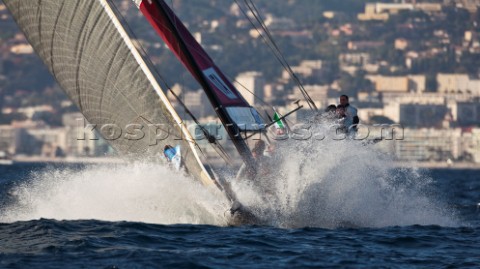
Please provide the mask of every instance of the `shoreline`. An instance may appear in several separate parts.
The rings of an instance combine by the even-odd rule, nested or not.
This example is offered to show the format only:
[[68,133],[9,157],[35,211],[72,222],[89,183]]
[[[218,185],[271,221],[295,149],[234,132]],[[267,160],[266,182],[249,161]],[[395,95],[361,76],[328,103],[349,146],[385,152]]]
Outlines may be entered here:
[[[116,157],[76,157],[54,158],[49,158],[37,156],[18,156],[7,160],[2,160],[3,164],[34,163],[63,163],[72,164],[76,163],[95,164],[118,164],[129,163],[124,159]],[[404,162],[396,161],[398,162],[393,162],[392,167],[399,168],[405,168],[440,169],[465,169],[480,170],[480,163],[458,162],[459,163],[436,162]]]
[[412,168],[435,169],[463,169],[480,170],[480,163],[458,162],[458,163],[436,162],[394,162],[394,167],[403,168]]
[[112,157],[76,157],[54,158],[49,157],[29,156],[22,156],[20,157],[14,157],[10,160],[12,160],[13,164],[24,163],[59,163],[76,164],[76,163],[83,164],[81,163],[88,164],[118,164],[127,163],[126,161],[120,158]]

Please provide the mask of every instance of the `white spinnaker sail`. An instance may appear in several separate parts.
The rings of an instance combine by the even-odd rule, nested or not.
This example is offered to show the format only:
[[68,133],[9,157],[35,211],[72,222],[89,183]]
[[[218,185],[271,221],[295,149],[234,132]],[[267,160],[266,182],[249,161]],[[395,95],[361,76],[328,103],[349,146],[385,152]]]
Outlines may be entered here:
[[[189,172],[206,184],[214,183],[199,158],[194,140],[169,102],[148,66],[136,48],[111,7],[110,1],[106,0],[2,0],[5,4],[37,53],[48,67],[61,87],[78,107],[89,122],[97,125],[97,130],[104,126],[114,126],[122,131],[120,137],[108,137],[111,145],[121,154],[132,154],[142,156],[160,156],[165,145],[181,145],[184,162]],[[142,138],[138,139],[141,135],[133,136],[125,135],[130,132],[137,134],[141,132],[145,134]],[[138,130],[142,126],[141,131],[133,132],[133,128]],[[157,140],[154,136],[161,132]],[[158,125],[159,129],[153,125]]]

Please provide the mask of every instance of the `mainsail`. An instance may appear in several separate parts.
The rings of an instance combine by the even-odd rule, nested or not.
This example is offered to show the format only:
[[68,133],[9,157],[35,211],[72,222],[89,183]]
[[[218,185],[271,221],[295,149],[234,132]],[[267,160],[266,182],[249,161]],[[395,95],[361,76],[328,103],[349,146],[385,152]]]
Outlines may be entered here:
[[220,70],[175,14],[163,0],[133,0],[138,7],[156,31],[168,45],[177,57],[193,75],[203,88],[233,142],[249,169],[254,167],[250,150],[241,136],[241,131],[263,131],[264,125],[257,111],[249,105],[238,91]]
[[[162,153],[165,145],[181,145],[183,158],[187,169],[205,184],[214,183],[199,158],[194,140],[169,102],[147,64],[133,44],[127,32],[122,26],[109,1],[102,0],[3,0],[36,52],[48,67],[59,84],[91,124],[95,124],[100,132],[119,153],[156,156]],[[101,132],[106,125],[110,133]],[[112,130],[118,133],[112,138],[111,134]]]

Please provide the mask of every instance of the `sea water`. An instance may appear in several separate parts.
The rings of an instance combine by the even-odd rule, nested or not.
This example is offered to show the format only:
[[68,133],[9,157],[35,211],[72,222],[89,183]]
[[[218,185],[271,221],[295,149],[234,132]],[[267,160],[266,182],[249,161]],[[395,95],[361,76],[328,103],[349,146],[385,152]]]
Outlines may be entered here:
[[325,143],[321,146],[313,146],[307,141],[296,144],[295,151],[287,145],[276,152],[279,156],[271,158],[282,165],[275,167],[276,178],[263,178],[270,185],[269,190],[255,188],[247,181],[232,182],[234,189],[242,202],[264,216],[262,226],[227,227],[229,202],[216,188],[205,188],[193,180],[166,167],[144,163],[105,165],[77,165],[21,164],[0,167],[0,268],[256,268],[289,267],[364,268],[380,267],[397,268],[474,268],[480,266],[480,213],[477,205],[480,201],[480,177],[478,171],[439,169],[432,170],[395,168],[389,156],[370,148],[352,147],[351,142]]

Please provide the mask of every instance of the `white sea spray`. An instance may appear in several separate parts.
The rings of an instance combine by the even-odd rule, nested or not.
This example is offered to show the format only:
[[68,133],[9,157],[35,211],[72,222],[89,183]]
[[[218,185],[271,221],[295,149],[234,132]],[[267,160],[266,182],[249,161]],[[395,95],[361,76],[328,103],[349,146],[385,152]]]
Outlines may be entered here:
[[30,178],[20,185],[11,190],[10,194],[14,196],[15,202],[2,210],[0,221],[9,222],[44,218],[62,220],[94,219],[109,221],[132,221],[163,224],[187,223],[200,224],[225,225],[227,221],[223,213],[229,209],[229,205],[221,192],[214,186],[206,187],[194,180],[177,173],[170,169],[159,165],[138,162],[130,164],[100,165],[87,166],[81,169],[52,168],[34,172]]
[[[440,197],[433,195],[433,180],[423,170],[395,168],[392,156],[378,150],[378,145],[364,145],[365,141],[351,140],[338,140],[328,137],[323,139],[287,140],[280,142],[270,165],[272,172],[270,176],[257,178],[255,182],[241,181],[233,184],[240,200],[267,224],[280,227],[321,227],[326,228],[349,227],[384,227],[388,226],[425,225],[455,226],[460,225],[454,211]],[[313,125],[310,130],[313,134],[326,132],[329,126],[323,125]]]

